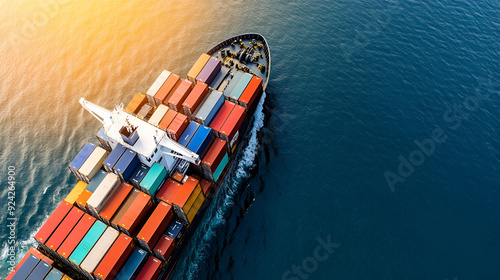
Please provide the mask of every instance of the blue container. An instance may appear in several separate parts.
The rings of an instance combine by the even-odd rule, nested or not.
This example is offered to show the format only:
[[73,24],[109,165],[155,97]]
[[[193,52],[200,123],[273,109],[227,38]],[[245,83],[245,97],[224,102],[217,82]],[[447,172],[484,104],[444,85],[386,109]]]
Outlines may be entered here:
[[53,268],[50,272],[44,279],[45,280],[59,280],[63,277],[63,273],[55,268]]
[[186,229],[185,228],[184,224],[179,220],[175,219],[170,225],[165,233],[165,235],[166,235],[175,240],[176,243],[180,240],[182,236]]
[[11,279],[14,280],[25,280],[30,274],[40,261],[38,258],[33,255],[32,256],[31,253],[22,265],[13,276]]
[[208,148],[213,140],[213,136],[211,132],[211,129],[207,127],[202,125],[197,131],[196,133],[191,140],[187,148],[197,154],[202,158],[205,152]]
[[146,165],[141,163],[133,172],[129,181],[131,184],[137,188],[140,188],[140,184],[141,182],[148,172],[150,168]]
[[197,123],[193,121],[192,120],[183,133],[178,141],[178,143],[184,146],[187,146],[190,141],[198,129],[200,125]]
[[140,163],[140,161],[136,153],[129,149],[126,149],[126,150],[116,164],[114,168],[116,174],[124,181],[128,181],[132,175],[134,171]]
[[108,156],[104,162],[104,168],[109,172],[113,172],[113,168],[125,151],[126,149],[124,146],[118,143],[117,145]]
[[108,173],[104,171],[100,170],[94,177],[85,189],[92,193],[96,190],[100,183],[101,183]]
[[148,254],[143,250],[139,248],[137,248],[132,254],[127,261],[123,267],[120,271],[116,278],[116,280],[126,280],[135,279],[142,267],[144,265],[148,258]]
[[215,117],[224,103],[225,99],[223,94],[219,92],[214,91],[210,94],[214,96],[209,96],[216,101],[213,107],[207,107],[206,107],[202,109],[206,109],[208,108],[209,112],[205,120],[205,125],[208,126]]
[[51,266],[47,263],[44,261],[40,261],[38,264],[31,273],[27,279],[28,280],[37,280],[44,279],[44,278],[49,272],[51,268]]
[[230,95],[238,83],[241,78],[243,77],[244,73],[245,72],[239,71],[237,70],[233,77],[226,88],[224,90],[224,94],[227,98]]
[[77,155],[74,159],[70,164],[69,167],[73,174],[78,180],[82,180],[82,176],[79,174],[78,170],[94,150],[96,146],[96,145],[89,142],[88,142]]

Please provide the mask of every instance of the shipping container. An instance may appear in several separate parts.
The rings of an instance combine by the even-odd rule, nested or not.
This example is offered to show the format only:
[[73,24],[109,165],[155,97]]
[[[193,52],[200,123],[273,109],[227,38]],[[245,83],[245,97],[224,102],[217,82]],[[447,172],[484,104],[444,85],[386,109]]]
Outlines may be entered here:
[[156,162],[155,162],[150,169],[146,175],[143,179],[140,184],[142,191],[151,196],[155,196],[157,192],[167,176],[168,176],[165,167],[160,164]]
[[71,163],[70,162],[69,168],[77,180],[82,180],[82,178],[78,171],[83,164],[94,150],[96,146],[95,144],[88,142],[77,155]]
[[76,201],[78,198],[88,185],[88,184],[82,181],[78,181],[77,183],[66,197],[64,200],[69,203],[73,205],[74,205]]
[[156,106],[160,105],[162,103],[157,103],[157,102],[154,97],[157,93],[161,87],[166,81],[170,75],[172,73],[166,70],[163,70],[159,76],[152,85],[147,92],[147,95],[148,101],[151,105]]
[[57,253],[64,258],[68,258],[83,238],[93,225],[96,219],[92,217],[88,214],[84,214],[75,227],[71,231],[59,248],[57,249]]
[[105,224],[100,221],[96,221],[78,245],[71,254],[68,260],[73,263],[78,266],[79,266],[84,259],[101,236],[103,234],[107,227]]
[[112,173],[108,173],[108,174],[101,183],[96,190],[92,195],[87,202],[87,206],[89,210],[95,217],[99,217],[99,213],[120,184],[120,178],[116,174]]
[[210,88],[212,88],[212,89],[221,91],[224,89],[219,89],[220,86],[226,77],[227,77],[230,70],[229,68],[222,66],[220,70],[220,71],[212,82],[211,81]]
[[82,210],[85,211],[87,211],[86,207],[88,199],[92,196],[92,193],[89,191],[85,189],[80,195],[75,202],[75,206],[76,206]]
[[184,131],[180,138],[177,142],[183,146],[187,146],[194,135],[198,129],[200,125],[197,123],[193,121],[189,123],[189,124]]
[[237,70],[233,77],[230,81],[228,85],[226,87],[223,92],[226,97],[229,97],[232,92],[238,83],[245,73],[241,71]]
[[259,93],[262,89],[262,78],[255,76],[254,75],[252,79],[250,82],[247,87],[238,100],[239,104],[244,107],[248,110],[252,105],[255,99],[258,95]]
[[202,180],[201,180],[200,184],[202,188],[203,194],[204,192],[205,197],[208,197],[213,187],[213,183],[204,179]]
[[129,280],[133,279],[137,276],[141,269],[144,265],[147,260],[148,256],[147,252],[139,248],[136,248],[121,270],[120,271],[116,278],[116,280]]
[[230,101],[226,100],[221,108],[213,120],[210,124],[210,128],[211,128],[217,133],[220,129],[224,123],[235,106],[236,104]]
[[100,169],[102,166],[107,156],[107,151],[100,147],[96,147],[89,157],[87,159],[83,164],[78,171],[82,176],[82,181],[89,183],[94,177]]
[[160,104],[156,109],[155,111],[149,120],[149,123],[155,126],[158,126],[160,122],[168,111],[169,109],[166,105],[162,104]]
[[220,92],[212,91],[196,113],[195,119],[200,123],[208,126],[222,106],[224,102],[224,95]]
[[178,75],[171,73],[165,82],[160,88],[154,97],[157,105],[162,104],[168,105],[162,102],[164,102],[164,100],[168,100],[168,99],[173,92],[176,88],[180,82],[180,78]]
[[114,172],[114,169],[113,169],[115,165],[119,160],[121,156],[122,156],[126,149],[122,144],[118,143],[117,145],[108,156],[104,162],[104,167],[107,172]]
[[[17,264],[11,271],[7,277],[6,280],[10,280],[17,272],[28,258],[32,258],[33,256],[39,259],[39,260],[43,258],[44,256],[43,254],[36,249],[32,247],[31,247],[21,260]],[[36,262],[33,266],[33,269],[36,265]]]
[[185,100],[193,88],[193,84],[191,81],[187,80],[182,80],[179,85],[166,103],[167,103],[170,109],[180,112],[182,111],[182,105]]
[[192,223],[204,201],[205,201],[205,196],[204,198],[203,192],[200,192],[193,205],[187,214],[187,218],[190,224],[191,223]]
[[162,265],[161,261],[153,256],[150,256],[146,263],[145,264],[136,278],[136,280],[146,280],[157,279],[159,276],[161,272]]
[[114,279],[125,263],[125,262],[135,249],[135,246],[132,238],[128,236],[123,233],[121,233],[110,248],[94,271],[94,274],[97,279],[103,280]]
[[200,82],[198,82],[194,87],[192,91],[189,94],[186,99],[183,103],[183,110],[186,115],[191,119],[195,119],[193,115],[194,113],[208,93],[208,85],[204,83]]
[[187,147],[188,149],[197,154],[202,158],[205,153],[209,147],[213,140],[213,136],[210,128],[207,127],[202,125],[203,126],[200,126],[196,133],[192,138],[190,142]]
[[219,178],[227,164],[229,159],[227,154],[226,154],[219,165],[216,170],[213,174],[213,178],[215,182],[217,182]]
[[167,133],[171,139],[175,140],[179,139],[189,123],[188,119],[187,121],[187,116],[181,113],[178,113],[174,119],[168,127],[167,132]]
[[46,247],[52,251],[56,252],[59,247],[70,233],[71,231],[77,224],[84,214],[82,210],[76,207],[73,207],[51,236],[45,243]]
[[202,193],[201,187],[198,180],[194,178],[189,176],[177,193],[174,198],[172,203],[176,214],[183,222],[187,224],[191,222],[191,221],[187,219],[187,215],[190,210],[194,204],[200,193]]
[[88,185],[86,188],[86,190],[92,193],[94,192],[104,179],[107,175],[108,173],[102,170],[99,170],[92,180]]
[[137,93],[126,107],[124,110],[133,114],[137,114],[142,107],[143,105],[147,103],[147,99],[146,95],[139,93]]
[[170,178],[168,178],[160,189],[156,196],[159,199],[171,205],[172,205],[174,199],[177,193],[180,189],[182,185],[178,182],[175,181]]
[[56,229],[66,216],[71,210],[73,205],[63,200],[54,211],[48,219],[38,231],[33,238],[40,244],[45,243]]
[[109,249],[113,244],[117,238],[119,234],[119,232],[111,227],[108,227],[104,232],[95,245],[88,254],[83,261],[80,266],[84,272],[90,278],[92,278],[91,273],[93,272]]
[[218,58],[211,57],[200,72],[196,78],[196,80],[207,84],[211,84],[221,69],[221,62]]
[[242,106],[236,105],[219,131],[220,137],[225,140],[229,142],[231,149],[238,139],[239,135],[238,131],[244,119],[246,114],[245,110]]
[[107,202],[99,213],[99,214],[103,221],[109,225],[111,224],[111,219],[128,196],[133,188],[132,186],[124,182],[119,185],[117,189]]
[[156,257],[165,262],[168,261],[174,250],[176,245],[174,239],[171,238],[165,235],[162,235],[160,239],[154,247],[153,252]]
[[166,131],[169,126],[174,119],[176,117],[178,113],[177,112],[173,110],[169,110],[160,122],[158,126],[160,128]]
[[140,225],[144,223],[144,219],[150,214],[153,206],[153,203],[150,196],[142,192],[140,192],[135,199],[118,223],[120,230],[130,236],[135,236],[137,232],[140,228]]
[[194,83],[196,83],[196,78],[198,75],[202,70],[211,57],[208,54],[202,53],[196,62],[192,67],[188,73],[187,75],[187,79]]
[[37,280],[44,279],[45,277],[49,272],[51,268],[51,265],[42,260],[37,265],[31,272],[28,278],[25,279],[30,280]]
[[172,206],[164,202],[160,202],[155,209],[137,235],[137,239],[142,248],[148,251],[152,252],[153,247],[172,221],[174,217]]
[[173,220],[164,234],[171,238],[178,244],[181,239],[186,230],[186,228],[185,226],[180,220],[176,219],[174,221]]
[[15,271],[13,271],[14,274],[11,273],[7,279],[18,280],[25,280],[31,273],[40,261],[41,260],[37,257],[31,254],[29,254],[22,262],[21,266],[17,267],[16,267]]
[[210,147],[205,155],[202,159],[202,163],[201,164],[203,169],[207,172],[211,174],[213,174],[216,170],[219,164],[227,153],[227,141],[223,140],[224,139],[217,138]]
[[52,268],[52,269],[44,279],[45,280],[61,280],[63,276],[63,273],[57,269],[56,268]]
[[230,100],[236,103],[238,102],[238,100],[252,79],[253,75],[248,73],[245,73],[237,84],[236,86],[231,93],[229,97]]
[[124,181],[128,181],[128,180],[137,166],[140,164],[140,160],[135,152],[129,149],[127,149],[116,164],[114,170],[115,168],[115,173]]
[[140,183],[142,180],[146,175],[150,168],[146,165],[141,163],[134,171],[130,179],[129,180],[130,183],[137,188],[141,187],[140,186]]
[[117,226],[120,220],[130,207],[136,198],[136,197],[142,192],[137,189],[133,189],[112,218],[111,223]]
[[137,114],[137,117],[141,118],[147,121],[154,111],[152,106],[148,104],[144,104]]

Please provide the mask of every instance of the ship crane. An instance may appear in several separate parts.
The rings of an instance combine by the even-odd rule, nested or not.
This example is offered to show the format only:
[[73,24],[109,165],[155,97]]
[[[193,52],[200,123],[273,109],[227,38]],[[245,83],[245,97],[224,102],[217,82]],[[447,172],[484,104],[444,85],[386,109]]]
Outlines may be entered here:
[[[97,119],[102,123],[105,131],[109,131],[112,126],[123,126],[130,125],[129,117],[135,118],[123,110],[123,106],[118,105],[113,111],[111,111],[88,101],[83,98],[80,98],[79,103]],[[150,130],[154,131],[150,136],[152,140],[152,145],[159,146],[159,151],[166,155],[172,156],[177,158],[182,159],[194,164],[199,165],[200,161],[199,156],[170,138],[166,136],[162,137],[160,141],[158,141],[158,129],[150,124],[140,120],[143,124],[145,128],[150,128]],[[111,137],[116,141],[128,148],[142,155],[148,159],[151,155],[142,153],[119,137]],[[107,137],[111,136],[106,133]]]

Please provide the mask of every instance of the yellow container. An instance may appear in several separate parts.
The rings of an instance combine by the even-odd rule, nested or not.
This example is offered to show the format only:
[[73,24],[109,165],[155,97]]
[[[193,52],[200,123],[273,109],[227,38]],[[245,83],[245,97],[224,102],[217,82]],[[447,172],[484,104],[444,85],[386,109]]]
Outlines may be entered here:
[[69,203],[73,204],[74,205],[79,196],[80,196],[87,186],[88,184],[82,181],[78,181],[78,182],[64,200]]
[[196,83],[196,78],[210,58],[211,57],[207,54],[203,53],[198,59],[189,72],[188,71],[187,78],[188,80],[194,83]]
[[201,192],[187,215],[187,220],[188,218],[189,223],[191,223],[199,210],[205,199],[205,198],[202,192]]
[[182,208],[184,212],[184,213],[188,213],[192,207],[201,191],[202,191],[200,186],[198,183],[190,196],[183,207]]

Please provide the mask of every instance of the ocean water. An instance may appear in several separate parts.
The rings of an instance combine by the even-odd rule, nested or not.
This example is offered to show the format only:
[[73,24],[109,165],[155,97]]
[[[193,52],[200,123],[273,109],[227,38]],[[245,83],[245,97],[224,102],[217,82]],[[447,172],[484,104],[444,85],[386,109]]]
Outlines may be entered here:
[[15,167],[16,252],[18,261],[34,242],[31,238],[76,182],[66,166],[100,126],[77,102],[80,96],[110,109],[117,102],[127,103],[136,92],[145,92],[163,68],[184,76],[200,54],[231,35],[249,32],[262,33],[270,43],[272,62],[270,81],[247,144],[185,250],[171,278],[177,279],[500,279],[500,121],[500,1],[412,1],[391,0],[271,1],[128,1],[24,0],[0,2],[0,92],[0,164],[1,168],[0,215],[0,276],[8,275],[8,167]]

